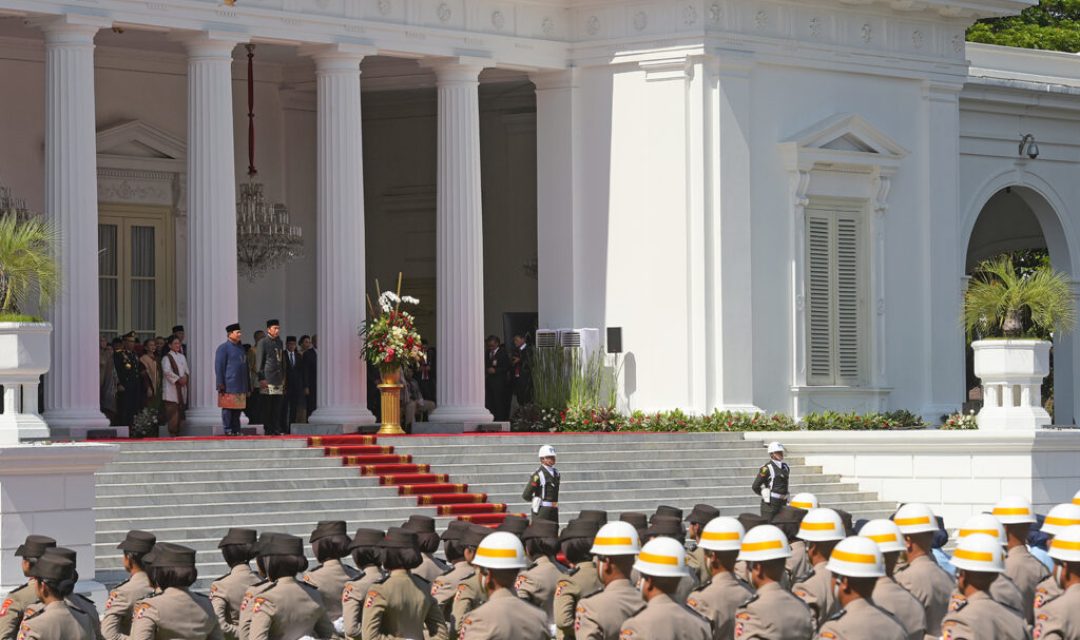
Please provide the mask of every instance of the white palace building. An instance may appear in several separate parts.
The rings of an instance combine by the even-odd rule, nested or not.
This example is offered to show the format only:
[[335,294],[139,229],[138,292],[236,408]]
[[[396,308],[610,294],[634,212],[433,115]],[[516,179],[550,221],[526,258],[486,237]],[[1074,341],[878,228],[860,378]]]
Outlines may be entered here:
[[[240,319],[247,339],[269,317],[281,318],[284,334],[319,334],[319,407],[312,420],[332,425],[370,422],[358,331],[375,278],[387,289],[402,271],[407,292],[422,299],[420,325],[438,349],[438,421],[485,422],[483,336],[502,332],[504,313],[538,312],[540,327],[620,327],[623,335],[622,400],[629,409],[811,411],[908,409],[934,420],[964,403],[969,381],[959,309],[967,275],[978,260],[1009,249],[1048,247],[1054,266],[1080,281],[1080,60],[1071,55],[965,44],[965,29],[978,18],[1017,13],[1035,0],[0,0],[0,182],[59,223],[65,288],[53,310],[52,369],[46,380],[46,420],[58,429],[106,424],[99,408],[98,338],[105,333],[167,334],[172,324],[185,324],[194,383],[190,421],[205,426],[220,423],[211,370],[226,324]],[[256,164],[269,201],[285,203],[305,236],[305,255],[250,282],[238,273],[235,244],[238,188],[247,181],[247,44],[255,44]],[[1079,411],[1080,341],[1065,335],[1055,346],[1055,423],[1071,424]]]

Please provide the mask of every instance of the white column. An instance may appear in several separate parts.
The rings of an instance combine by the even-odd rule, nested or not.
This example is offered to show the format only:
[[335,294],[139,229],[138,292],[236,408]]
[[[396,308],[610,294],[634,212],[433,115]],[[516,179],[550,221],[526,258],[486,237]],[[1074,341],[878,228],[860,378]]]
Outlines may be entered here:
[[432,422],[474,423],[489,422],[493,419],[484,402],[484,328],[483,245],[478,84],[483,61],[455,59],[430,63],[436,74],[438,99],[436,239],[437,257],[436,347],[438,351],[437,392],[438,406],[431,416]]
[[318,407],[309,419],[311,423],[350,426],[375,423],[375,418],[367,408],[366,365],[358,330],[365,321],[365,234],[360,69],[364,51],[335,45],[311,51],[316,63],[317,91],[317,326],[321,344],[318,361]]
[[[226,339],[225,326],[238,320],[236,237],[236,200],[232,84],[232,52],[238,41],[209,34],[200,34],[184,40],[188,55],[188,129],[187,170],[188,202],[187,213],[188,245],[187,337],[191,379],[187,423],[193,427],[221,427],[221,412],[217,405],[214,366],[215,348]],[[256,327],[243,327],[250,337]]]
[[100,384],[98,346],[99,321],[98,316],[99,299],[97,273],[97,202],[94,61],[94,36],[99,29],[109,24],[107,20],[69,15],[43,22],[46,45],[45,184],[45,213],[57,226],[60,236],[57,255],[63,285],[49,315],[53,324],[51,364],[46,387],[46,420],[51,427],[104,427],[109,423],[100,410]]

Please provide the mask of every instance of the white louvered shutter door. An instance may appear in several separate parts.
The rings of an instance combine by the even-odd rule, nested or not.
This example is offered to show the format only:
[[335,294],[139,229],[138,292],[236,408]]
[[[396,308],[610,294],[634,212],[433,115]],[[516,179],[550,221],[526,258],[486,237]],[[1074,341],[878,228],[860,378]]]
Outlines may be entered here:
[[836,217],[835,250],[835,384],[851,386],[860,384],[862,376],[862,298],[860,266],[860,236],[859,221],[856,216],[846,212],[839,212]]
[[808,383],[814,385],[830,385],[834,380],[831,300],[832,296],[832,255],[834,218],[827,213],[808,209],[807,213],[806,291]]

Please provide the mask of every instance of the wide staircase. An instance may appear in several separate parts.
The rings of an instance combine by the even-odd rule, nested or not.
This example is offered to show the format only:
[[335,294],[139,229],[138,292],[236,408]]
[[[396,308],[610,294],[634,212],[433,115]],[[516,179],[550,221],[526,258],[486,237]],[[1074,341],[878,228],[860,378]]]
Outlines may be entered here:
[[[228,527],[240,526],[307,536],[318,520],[345,519],[351,528],[397,526],[415,512],[437,517],[440,527],[456,517],[494,526],[508,514],[528,510],[520,495],[536,464],[539,445],[552,443],[559,451],[558,467],[563,476],[559,513],[563,524],[583,509],[605,508],[614,516],[625,511],[651,512],[660,503],[688,509],[700,501],[717,506],[725,515],[757,510],[758,501],[748,488],[765,455],[759,443],[744,441],[740,434],[518,434],[508,435],[376,437],[347,436],[149,440],[122,442],[120,456],[97,474],[96,553],[98,580],[110,585],[124,579],[120,552],[115,548],[128,529],[152,530],[160,540],[186,544],[196,549],[202,586],[227,571],[216,545]],[[792,456],[793,490],[815,492],[823,506],[835,506],[863,518],[887,515],[893,506]]]

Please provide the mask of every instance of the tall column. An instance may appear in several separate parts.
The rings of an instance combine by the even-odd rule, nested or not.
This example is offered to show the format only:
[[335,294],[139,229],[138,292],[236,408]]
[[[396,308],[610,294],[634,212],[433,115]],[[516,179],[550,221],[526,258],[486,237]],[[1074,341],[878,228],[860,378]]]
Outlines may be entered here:
[[94,38],[97,31],[109,24],[106,19],[67,15],[43,23],[46,47],[45,182],[45,213],[56,226],[60,235],[57,254],[63,286],[48,315],[53,323],[51,364],[46,387],[46,421],[52,427],[62,429],[103,427],[109,424],[100,409],[100,377],[98,371],[99,296],[97,274],[97,195],[94,70]]
[[[188,425],[198,428],[221,426],[221,412],[217,405],[214,363],[216,347],[226,339],[225,326],[238,320],[237,263],[236,252],[236,200],[232,84],[232,52],[238,41],[231,38],[219,38],[212,34],[199,34],[183,40],[188,53],[188,147],[187,152],[188,222],[188,314],[187,318],[188,354],[192,383],[189,389]],[[244,327],[249,335],[256,328]]]
[[358,329],[365,321],[365,234],[360,67],[364,51],[342,45],[332,45],[310,51],[316,62],[317,92],[317,332],[323,345],[318,358],[318,407],[309,419],[312,423],[350,426],[375,423],[375,418],[367,408],[366,365]]
[[453,59],[430,63],[436,74],[438,99],[436,235],[437,255],[436,347],[438,351],[437,389],[438,407],[432,414],[431,421],[473,424],[493,420],[484,403],[484,306],[480,142],[478,85],[483,62],[478,60]]

